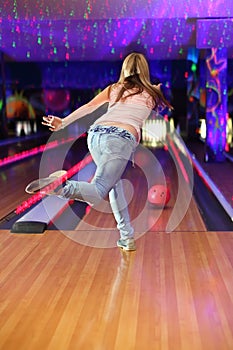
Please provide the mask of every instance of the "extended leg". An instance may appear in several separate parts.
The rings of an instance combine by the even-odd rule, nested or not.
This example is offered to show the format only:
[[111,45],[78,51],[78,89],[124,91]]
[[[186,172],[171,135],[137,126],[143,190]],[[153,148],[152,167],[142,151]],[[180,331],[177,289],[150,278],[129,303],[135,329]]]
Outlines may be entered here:
[[125,198],[124,192],[121,180],[117,182],[117,183],[111,190],[109,193],[109,199],[113,214],[117,223],[117,227],[120,232],[120,235],[121,239],[125,239],[132,238],[134,233],[134,229],[131,225],[130,220],[128,209],[128,204]]
[[117,242],[117,246],[127,251],[132,251],[136,250],[134,238],[134,230],[131,224],[128,209],[128,204],[125,198],[122,183],[122,181],[118,181],[116,185],[113,187],[109,193],[109,199],[113,214],[117,223],[117,227],[120,232],[120,238]]
[[109,192],[119,180],[126,166],[128,161],[127,159],[111,158],[112,159],[103,162],[97,165],[96,173],[91,183],[86,182],[82,181],[67,181],[65,186],[59,194],[63,197],[73,199],[87,202],[91,205],[97,205],[102,199],[106,197]]

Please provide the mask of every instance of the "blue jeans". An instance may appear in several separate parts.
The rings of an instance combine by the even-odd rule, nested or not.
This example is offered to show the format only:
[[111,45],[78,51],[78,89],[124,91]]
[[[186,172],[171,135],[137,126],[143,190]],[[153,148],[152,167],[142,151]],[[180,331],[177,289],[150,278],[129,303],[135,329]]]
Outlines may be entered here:
[[68,181],[63,189],[62,194],[63,197],[87,202],[91,205],[96,205],[104,198],[108,195],[113,214],[117,223],[117,227],[120,232],[121,239],[133,238],[134,228],[131,226],[127,203],[125,198],[121,180],[120,180],[128,162],[134,152],[137,145],[136,139],[132,134],[125,130],[117,127],[96,125],[90,128],[88,135],[88,147],[96,166],[96,171],[94,177],[90,183],[82,181]]

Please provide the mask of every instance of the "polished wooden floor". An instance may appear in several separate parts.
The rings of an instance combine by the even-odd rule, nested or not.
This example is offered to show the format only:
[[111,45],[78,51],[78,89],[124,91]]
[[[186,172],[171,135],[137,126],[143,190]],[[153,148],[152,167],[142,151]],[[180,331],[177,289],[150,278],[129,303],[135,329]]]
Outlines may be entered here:
[[1,248],[0,255],[1,276],[0,337],[0,349],[12,350],[19,349],[57,349],[152,349],[233,349],[233,276],[232,272],[233,262],[233,232],[183,232],[163,233],[149,232],[136,241],[138,251],[125,254],[117,248],[95,248],[81,245],[59,231],[48,231],[42,235],[14,235],[6,231],[0,231]]
[[[233,350],[233,232],[207,232],[193,197],[183,219],[171,233],[166,232],[166,226],[173,207],[175,186],[172,186],[172,198],[168,205],[156,222],[146,233],[142,234],[139,225],[136,229],[136,252],[123,252],[115,246],[118,234],[111,214],[97,212],[93,209],[84,217],[75,230],[49,230],[42,234],[13,234],[8,230],[0,230],[0,350],[113,350],[159,349],[164,350]],[[7,195],[1,199],[0,216],[4,216],[7,207],[11,209],[13,201],[17,202],[25,197],[23,189],[28,177],[27,169],[24,165],[15,187],[15,195],[9,200]],[[137,212],[138,199],[130,208],[131,216]],[[148,207],[148,218],[155,213],[155,209]],[[13,191],[8,191],[11,197]]]

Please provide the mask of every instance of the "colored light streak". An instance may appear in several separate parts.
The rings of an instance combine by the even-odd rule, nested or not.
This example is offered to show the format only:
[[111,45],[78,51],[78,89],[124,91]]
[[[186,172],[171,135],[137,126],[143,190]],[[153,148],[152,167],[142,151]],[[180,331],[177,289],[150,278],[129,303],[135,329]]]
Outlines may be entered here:
[[[179,145],[174,142],[172,138],[168,135],[167,134],[167,138],[169,142],[169,145],[171,148],[176,160],[177,160],[179,166],[185,180],[189,185],[190,182],[189,177],[184,165],[180,157],[179,152],[183,153],[183,151],[186,156],[186,152],[179,149]],[[176,141],[178,140],[177,138]]]
[[19,153],[0,159],[0,167],[10,164],[41,153],[48,150],[55,148],[63,144],[65,144],[71,142],[76,138],[72,137],[69,137],[71,138],[61,140],[61,141],[56,140],[48,143],[48,144],[41,145],[32,149],[23,151]]

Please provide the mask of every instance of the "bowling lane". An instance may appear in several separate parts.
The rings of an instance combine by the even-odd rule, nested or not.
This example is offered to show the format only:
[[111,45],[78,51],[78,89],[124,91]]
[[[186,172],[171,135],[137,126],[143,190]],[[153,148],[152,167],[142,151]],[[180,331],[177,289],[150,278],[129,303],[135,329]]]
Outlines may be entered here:
[[[163,148],[157,148],[152,151],[158,162],[156,167],[154,168],[144,154],[139,151],[135,154],[135,158],[142,167],[145,173],[147,166],[153,175],[149,185],[145,178],[145,175],[137,165],[135,168],[129,165],[122,179],[126,179],[125,192],[129,190],[132,183],[133,193],[132,199],[128,194],[129,202],[129,209],[132,222],[135,229],[135,234],[136,238],[140,238],[145,232],[202,232],[218,230],[221,231],[232,231],[232,223],[222,207],[216,198],[205,183],[203,183],[196,171],[190,168],[190,159],[181,152],[178,153],[176,148],[166,150]],[[78,224],[75,230],[66,234],[74,240],[85,245],[89,245],[98,247],[115,246],[116,239],[118,239],[115,221],[110,211],[108,203],[104,201],[99,208],[90,210]],[[167,205],[161,207],[148,203],[148,189],[152,185],[156,185],[160,184],[164,177],[171,194],[171,197]]]
[[[169,201],[166,205],[162,199],[161,206],[152,204],[148,200],[148,189],[151,185],[147,180],[144,172],[137,166],[135,168],[129,164],[123,176],[123,182],[125,179],[125,189],[126,197],[130,198],[129,205],[130,216],[136,232],[136,238],[145,232],[149,231],[160,232],[178,231],[193,232],[197,231],[201,232],[206,231],[206,227],[198,209],[196,202],[192,194],[192,189],[190,189],[188,194],[184,187],[184,181],[182,187],[178,189],[178,179],[177,170],[173,160],[169,153],[162,149],[156,149],[155,154],[163,172],[163,176],[159,173],[158,168],[153,177],[153,185],[157,185],[162,183],[162,178],[166,178],[166,184],[169,189],[171,196]],[[76,228],[77,232],[89,232],[90,240],[92,240],[91,236],[95,235],[95,231],[102,231],[104,236],[108,231],[109,238],[116,225],[109,206],[107,202],[101,203],[100,208],[91,209],[88,214],[84,216],[83,220],[79,222]],[[131,183],[133,190],[132,198],[129,194]],[[187,203],[187,195],[191,195],[190,199]],[[144,163],[144,171],[146,165]]]
[[[33,139],[33,146],[41,145],[47,141],[56,143],[58,141],[63,142],[64,140],[71,139],[69,152],[68,153],[69,144],[57,147],[57,150],[51,148],[51,151],[47,151],[47,159],[43,153],[44,165],[42,170],[41,168],[41,159],[42,155],[34,155],[21,161],[0,168],[0,180],[1,196],[0,219],[4,217],[14,210],[19,205],[30,197],[24,191],[24,189],[28,183],[40,176],[46,176],[52,172],[58,170],[62,166],[65,171],[82,159],[87,151],[86,144],[86,140],[84,136],[85,132],[93,122],[95,120],[106,111],[108,104],[103,104],[93,113],[87,114],[85,118],[81,119],[79,124],[73,125],[61,131],[54,133],[45,134],[45,139],[39,135]],[[0,157],[3,158],[15,153],[16,150],[21,151],[25,149],[28,138],[24,138],[21,142],[17,140],[13,145],[5,141],[0,144]],[[61,159],[64,160],[64,165]]]
[[6,157],[10,157],[14,155],[34,148],[44,144],[47,142],[50,136],[50,133],[43,131],[44,132],[39,132],[35,134],[26,136],[7,138],[9,139],[0,140],[0,159],[2,159]]
[[[147,231],[163,232],[180,231],[197,231],[202,232],[207,230],[206,221],[201,215],[203,212],[193,196],[192,179],[189,179],[187,168],[187,164],[181,163],[178,165],[172,152],[163,148],[149,149],[140,145],[137,150],[134,157],[135,163],[135,168],[130,161],[123,176],[123,181],[132,222],[138,236]],[[67,206],[49,225],[46,229],[58,229],[58,230],[91,232],[91,234],[96,231],[109,231],[116,230],[116,225],[110,209],[108,201],[103,201],[98,208],[91,209],[76,201],[74,201]],[[34,166],[34,170],[39,174],[40,156],[32,158],[25,163],[19,164],[15,168],[14,172],[19,171],[21,178],[19,186],[19,192],[24,194],[24,198],[31,197],[24,193],[24,188],[27,183],[32,180],[30,169]],[[81,138],[73,144],[64,162],[64,169],[69,170],[74,163],[83,158],[87,151],[86,142],[86,138]],[[168,187],[170,194],[170,199],[165,206],[162,200],[162,205],[148,203],[148,190],[154,185],[160,185]],[[47,151],[44,163],[48,165],[45,176],[57,169],[57,162],[64,152],[62,145],[55,151],[53,150]],[[205,192],[206,189],[201,188],[201,192]],[[28,178],[28,171],[30,174],[30,181]],[[15,202],[12,208],[15,209]]]
[[75,141],[73,141],[63,144],[61,144],[54,148],[52,148],[43,153],[36,154],[32,156],[13,163],[0,168],[0,181],[1,195],[0,218],[4,217],[16,209],[16,207],[26,200],[30,198],[29,194],[25,193],[24,189],[28,183],[42,175],[46,176],[59,169],[60,165],[62,164],[63,169],[67,170],[84,157],[87,152],[86,142],[86,138],[82,137]]

